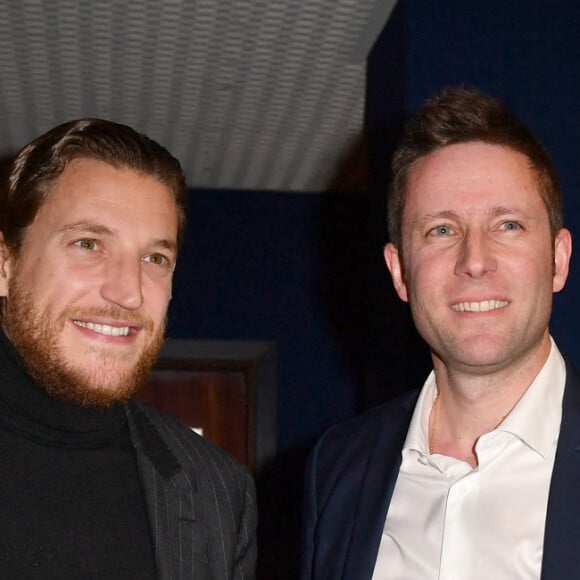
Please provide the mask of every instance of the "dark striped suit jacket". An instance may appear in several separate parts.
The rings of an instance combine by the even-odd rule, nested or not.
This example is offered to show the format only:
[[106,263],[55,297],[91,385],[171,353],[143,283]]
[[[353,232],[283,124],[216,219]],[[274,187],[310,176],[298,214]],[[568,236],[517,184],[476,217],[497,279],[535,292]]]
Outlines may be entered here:
[[252,580],[255,576],[256,554],[256,508],[254,483],[246,469],[209,441],[199,436],[175,419],[137,400],[132,400],[126,406],[131,436],[136,453],[154,544],[158,578],[162,580]]

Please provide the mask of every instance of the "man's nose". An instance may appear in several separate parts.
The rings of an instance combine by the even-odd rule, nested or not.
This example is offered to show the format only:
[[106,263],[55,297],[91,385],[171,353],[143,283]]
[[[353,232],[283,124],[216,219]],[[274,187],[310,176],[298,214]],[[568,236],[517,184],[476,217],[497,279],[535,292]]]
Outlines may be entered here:
[[120,257],[107,262],[103,283],[101,287],[101,295],[103,299],[124,309],[133,310],[140,308],[143,304],[142,281],[142,261],[133,257]]
[[497,260],[494,254],[492,244],[494,243],[482,232],[468,232],[460,244],[459,253],[454,271],[456,275],[466,275],[474,278],[478,278],[497,269]]

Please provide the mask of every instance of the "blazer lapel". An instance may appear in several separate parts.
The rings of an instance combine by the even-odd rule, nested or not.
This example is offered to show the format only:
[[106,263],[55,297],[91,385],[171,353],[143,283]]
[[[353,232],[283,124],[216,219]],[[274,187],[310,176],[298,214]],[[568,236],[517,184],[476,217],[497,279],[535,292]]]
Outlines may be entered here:
[[406,398],[384,420],[367,463],[365,475],[358,499],[358,504],[343,575],[344,580],[370,580],[373,573],[387,513],[393,492],[401,461],[401,452],[417,397],[417,392]]
[[542,571],[542,580],[560,580],[564,578],[577,578],[580,570],[580,519],[579,514],[580,492],[580,377],[576,369],[567,363],[567,376],[563,402],[561,426],[549,495],[544,544]]
[[154,545],[158,576],[160,580],[196,579],[205,577],[194,574],[194,509],[194,496],[197,489],[197,482],[191,480],[184,472],[178,460],[162,438],[156,426],[137,403],[131,401],[126,407],[133,445],[135,449],[148,512],[151,533]]

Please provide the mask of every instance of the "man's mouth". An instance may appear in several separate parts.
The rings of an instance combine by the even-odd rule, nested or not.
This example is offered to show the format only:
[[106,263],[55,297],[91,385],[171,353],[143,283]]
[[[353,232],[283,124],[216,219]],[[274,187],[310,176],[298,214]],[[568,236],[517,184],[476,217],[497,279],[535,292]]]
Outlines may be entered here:
[[73,320],[74,324],[80,327],[85,328],[94,332],[108,336],[128,336],[130,332],[131,327],[127,326],[113,326],[105,324],[100,324],[78,320]]
[[462,302],[452,305],[451,307],[454,311],[461,312],[486,312],[506,307],[510,302],[503,300],[485,300],[487,301],[473,302]]

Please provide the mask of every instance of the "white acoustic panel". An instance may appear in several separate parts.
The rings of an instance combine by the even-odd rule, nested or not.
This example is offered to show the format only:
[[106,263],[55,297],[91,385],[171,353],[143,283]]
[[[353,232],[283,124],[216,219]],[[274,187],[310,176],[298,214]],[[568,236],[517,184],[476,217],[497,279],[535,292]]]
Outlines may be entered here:
[[208,188],[325,191],[341,156],[360,135],[363,123],[366,58],[397,0],[149,0],[135,1],[95,0],[4,0],[0,5],[0,155],[10,154],[39,134],[61,122],[83,116],[103,117],[130,125],[161,142],[183,163],[190,186]]

